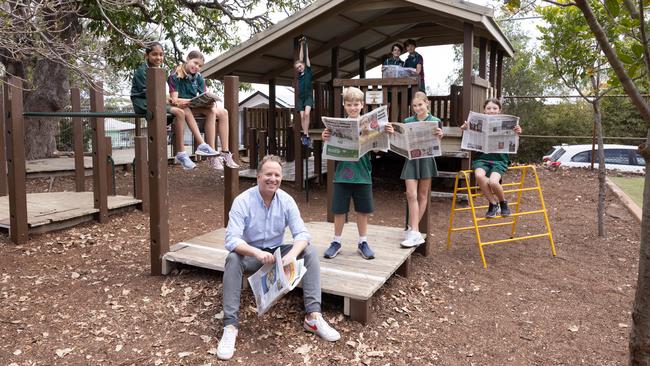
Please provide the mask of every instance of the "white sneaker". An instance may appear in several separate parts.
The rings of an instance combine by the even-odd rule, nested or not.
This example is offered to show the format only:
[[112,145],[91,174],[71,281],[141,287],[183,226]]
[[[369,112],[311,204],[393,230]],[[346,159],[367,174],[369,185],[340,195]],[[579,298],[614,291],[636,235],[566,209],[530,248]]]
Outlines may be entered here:
[[321,314],[317,314],[316,319],[310,320],[305,318],[303,323],[304,329],[308,332],[314,333],[323,339],[332,342],[336,341],[340,339],[340,334],[326,322],[323,318]]
[[217,170],[218,171],[223,171],[224,169],[223,162],[222,164],[222,159],[220,156],[210,157],[210,163],[213,169]]
[[238,333],[238,329],[234,326],[230,325],[225,327],[224,326],[224,331],[222,336],[219,342],[217,350],[217,355],[218,359],[223,360],[227,360],[231,359],[234,353],[235,349],[235,344]]
[[190,159],[189,155],[185,152],[178,152],[175,157],[175,160],[182,166],[184,170],[192,170],[196,168],[196,164]]
[[403,241],[401,242],[401,246],[404,247],[412,247],[423,244],[425,241],[421,233],[417,231],[412,230],[408,232],[407,238]]
[[229,167],[229,168],[236,169],[241,167],[234,161],[233,156],[231,152],[226,152],[228,153],[222,153],[221,156],[223,159],[225,163],[225,165]]
[[196,155],[205,156],[214,156],[218,155],[218,152],[211,147],[211,146],[206,143],[201,143],[197,148],[195,152]]

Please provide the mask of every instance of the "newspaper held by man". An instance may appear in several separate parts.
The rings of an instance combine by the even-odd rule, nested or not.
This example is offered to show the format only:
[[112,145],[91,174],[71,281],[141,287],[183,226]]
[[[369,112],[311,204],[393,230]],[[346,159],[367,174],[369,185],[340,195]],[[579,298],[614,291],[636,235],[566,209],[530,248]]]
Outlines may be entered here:
[[435,135],[435,131],[439,127],[437,121],[420,121],[422,122],[402,123],[391,123],[394,129],[394,133],[389,137],[390,145],[390,150],[410,160],[439,156],[442,154],[441,149],[441,138]]
[[189,108],[205,108],[212,107],[216,102],[222,100],[218,96],[210,92],[206,92],[198,95],[190,100]]
[[304,259],[297,260],[295,259],[283,267],[282,264],[282,258],[280,248],[277,248],[274,253],[275,262],[271,264],[267,264],[263,266],[248,279],[250,285],[256,300],[258,317],[262,315],[276,302],[284,295],[295,288],[306,273],[307,269],[304,265]]
[[364,115],[357,118],[342,118],[322,117],[322,121],[331,134],[330,139],[324,143],[323,156],[326,159],[344,161],[356,161],[371,150],[388,151],[389,145],[388,134],[384,131],[388,121],[387,106],[381,106]]
[[519,124],[519,117],[508,115],[492,115],[470,112],[467,121],[467,128],[463,133],[461,144],[462,149],[477,151],[487,153],[497,153],[516,154],[518,149],[519,137],[514,131],[515,126]]

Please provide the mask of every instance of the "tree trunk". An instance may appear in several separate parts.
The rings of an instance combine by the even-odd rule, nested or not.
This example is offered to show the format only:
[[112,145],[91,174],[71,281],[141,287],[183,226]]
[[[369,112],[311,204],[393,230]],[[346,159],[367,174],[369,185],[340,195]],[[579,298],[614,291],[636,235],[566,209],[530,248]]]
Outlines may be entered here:
[[[637,285],[632,315],[632,323],[629,342],[629,365],[638,366],[644,365],[645,366],[650,365],[650,209],[650,175],[646,174],[644,181],[643,206],[641,228],[641,239]],[[650,141],[650,129],[648,129],[646,143],[640,146],[641,153],[646,160],[646,171],[650,171],[650,150],[647,145]]]
[[[26,92],[24,110],[32,112],[54,112],[63,110],[69,101],[69,84],[67,71],[63,65],[49,60],[40,60],[35,64],[34,75],[31,90]],[[59,131],[59,118],[25,118],[25,137],[26,159],[35,159],[52,157],[56,149],[56,137]]]
[[606,190],[606,176],[603,137],[599,99],[596,99],[592,104],[594,112],[594,124],[596,131],[598,147],[597,153],[599,162],[598,175],[599,187],[597,209],[597,228],[599,237],[605,237],[604,221]]

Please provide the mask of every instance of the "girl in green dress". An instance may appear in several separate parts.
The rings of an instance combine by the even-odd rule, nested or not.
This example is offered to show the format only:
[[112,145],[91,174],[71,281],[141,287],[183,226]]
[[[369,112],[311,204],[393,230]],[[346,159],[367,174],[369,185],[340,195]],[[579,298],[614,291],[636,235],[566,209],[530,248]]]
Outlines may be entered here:
[[[400,244],[404,247],[413,247],[424,243],[424,239],[422,235],[419,231],[419,224],[427,207],[428,197],[432,177],[437,176],[437,170],[435,160],[431,157],[419,159],[406,160],[400,178],[405,180],[409,217],[409,229],[406,234],[406,239]],[[406,118],[403,122],[405,123],[425,121],[440,122],[440,120],[429,113],[429,101],[425,93],[421,92],[416,92],[412,100],[412,109],[416,116]],[[435,135],[430,138],[442,138],[443,134],[443,130],[439,127],[435,129]]]

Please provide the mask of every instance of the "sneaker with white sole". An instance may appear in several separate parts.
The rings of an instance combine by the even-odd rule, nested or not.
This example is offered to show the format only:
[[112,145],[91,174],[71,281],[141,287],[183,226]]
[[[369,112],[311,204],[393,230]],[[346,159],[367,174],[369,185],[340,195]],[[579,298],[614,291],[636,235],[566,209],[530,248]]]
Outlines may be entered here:
[[366,241],[365,241],[358,244],[358,252],[363,258],[368,260],[373,259],[374,259],[374,252]]
[[225,163],[225,165],[232,169],[235,169],[240,168],[239,164],[238,164],[234,161],[233,156],[231,152],[224,153],[222,152],[221,156]]
[[227,360],[231,359],[234,354],[235,348],[236,339],[238,334],[238,330],[235,326],[229,325],[224,328],[223,334],[218,344],[217,351],[217,355],[218,359],[223,360]]
[[196,155],[205,156],[217,156],[218,152],[209,145],[206,143],[201,143],[197,148],[195,152]]
[[401,244],[402,247],[406,247],[408,248],[420,245],[424,243],[425,241],[421,233],[418,231],[410,230],[412,231],[408,231],[408,234],[406,240],[402,241]]
[[209,162],[209,163],[213,169],[217,170],[218,171],[223,171],[224,169],[223,163],[222,162],[222,158],[219,156],[214,156],[213,158],[212,156]]
[[190,159],[189,155],[185,152],[178,152],[175,157],[175,160],[182,166],[184,170],[192,170],[196,168],[196,164]]
[[337,256],[341,250],[341,243],[334,241],[332,241],[330,245],[326,251],[324,253],[324,258],[331,259]]
[[305,331],[316,334],[324,340],[332,342],[336,341],[340,339],[340,334],[324,320],[321,314],[317,314],[316,319],[304,319],[303,326]]

